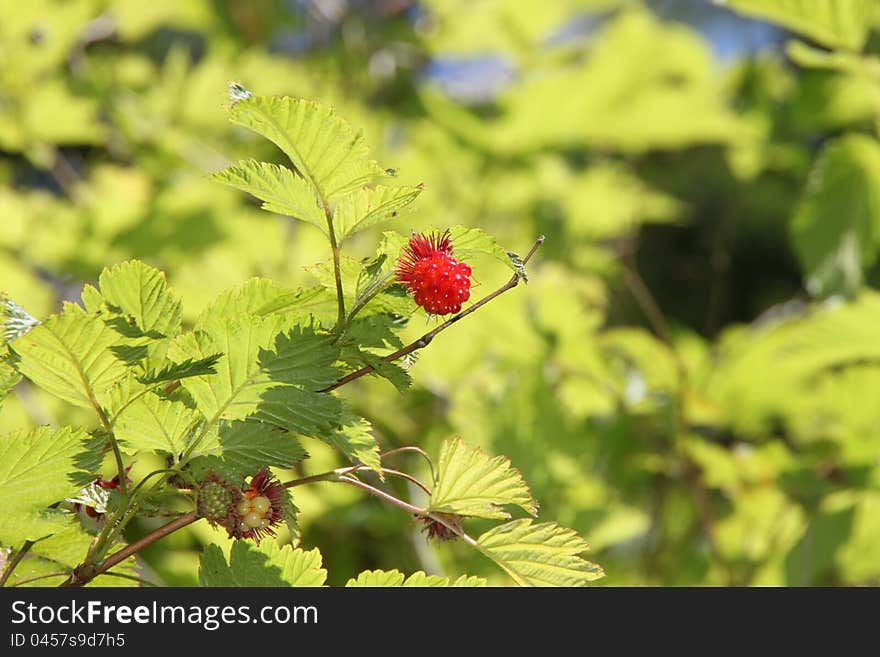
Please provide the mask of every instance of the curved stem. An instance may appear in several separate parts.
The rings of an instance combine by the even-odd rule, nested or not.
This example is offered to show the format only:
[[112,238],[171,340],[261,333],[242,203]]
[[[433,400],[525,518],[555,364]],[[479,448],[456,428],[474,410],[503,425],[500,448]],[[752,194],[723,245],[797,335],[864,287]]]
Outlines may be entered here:
[[383,458],[394,455],[398,453],[409,452],[414,452],[420,454],[426,461],[431,472],[431,477],[433,482],[436,482],[436,478],[433,465],[433,462],[429,454],[424,450],[415,446],[404,446],[381,453],[379,458]]
[[[508,282],[473,305],[449,319],[439,326],[408,345],[381,359],[386,362],[392,362],[419,349],[426,347],[437,335],[503,293],[517,286],[522,276],[517,271]],[[375,367],[368,365],[341,378],[335,383],[319,392],[329,392],[374,371]],[[540,236],[523,260],[523,266],[527,263],[544,241],[544,236]]]
[[348,483],[362,489],[383,500],[417,515],[425,515],[425,510],[410,504],[399,499],[388,493],[363,482],[353,477],[345,476],[340,476],[338,480]]
[[431,490],[415,477],[404,472],[386,468],[381,468],[381,473],[396,476],[408,480],[423,490],[427,495],[431,496]]
[[90,401],[100,420],[101,425],[107,433],[110,444],[113,451],[116,463],[120,488],[124,496],[128,498],[127,475],[119,445],[114,433],[112,424],[100,404],[94,396],[90,394]]

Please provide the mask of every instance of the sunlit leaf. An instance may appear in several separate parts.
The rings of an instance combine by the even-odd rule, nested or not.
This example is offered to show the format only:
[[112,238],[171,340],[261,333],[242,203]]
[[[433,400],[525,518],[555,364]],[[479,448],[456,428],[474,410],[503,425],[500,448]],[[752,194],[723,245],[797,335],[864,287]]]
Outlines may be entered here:
[[537,506],[519,472],[511,466],[509,459],[503,456],[491,457],[479,449],[467,447],[459,438],[443,443],[437,465],[437,479],[431,499],[430,511],[488,518],[510,518],[509,514],[501,508],[507,505],[517,505],[531,515],[537,515]]
[[288,545],[280,546],[269,540],[263,540],[258,547],[249,541],[240,540],[233,543],[228,563],[219,546],[215,544],[207,545],[202,554],[199,570],[200,586],[211,587],[323,587],[327,573],[322,567],[322,557],[317,548],[308,551]]
[[232,122],[257,132],[276,144],[290,159],[297,173],[316,190],[325,203],[385,176],[385,172],[371,159],[362,136],[358,134],[330,108],[310,101],[278,96],[248,98],[238,102],[230,109],[230,118]]
[[163,336],[172,336],[178,329],[180,322],[180,303],[167,287],[164,273],[141,262],[133,260],[118,264],[103,271],[99,279],[100,291],[107,303],[133,318],[138,328],[145,334],[157,333]]
[[327,230],[327,220],[320,202],[316,197],[314,188],[305,180],[286,167],[252,160],[247,160],[211,175],[212,179],[246,192],[263,201],[263,209],[295,218],[313,225],[326,234]]
[[119,341],[119,335],[98,318],[74,312],[66,312],[51,317],[25,335],[16,340],[12,347],[18,356],[17,369],[26,377],[49,392],[73,404],[84,407],[92,407],[96,395],[107,389],[126,375],[128,369],[109,349]]
[[560,526],[552,522],[534,524],[531,519],[522,519],[509,522],[494,528],[481,535],[477,542],[477,549],[501,566],[520,586],[583,586],[604,576],[603,568],[578,556],[589,549],[589,545],[572,530]]

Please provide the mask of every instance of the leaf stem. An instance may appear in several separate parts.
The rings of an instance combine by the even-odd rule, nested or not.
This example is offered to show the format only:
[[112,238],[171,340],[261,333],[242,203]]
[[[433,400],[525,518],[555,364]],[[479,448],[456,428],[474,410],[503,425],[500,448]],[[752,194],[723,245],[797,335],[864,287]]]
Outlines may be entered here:
[[382,490],[365,483],[354,477],[344,476],[339,476],[338,480],[352,485],[362,489],[379,498],[403,509],[409,512],[420,516],[425,514],[425,510],[410,504]]
[[380,459],[400,453],[407,452],[414,452],[422,456],[426,461],[431,472],[431,476],[432,482],[436,482],[436,478],[432,459],[426,451],[416,446],[402,446],[387,451],[380,454]]
[[[440,333],[500,295],[518,285],[521,276],[517,271],[508,282],[465,310],[455,315],[445,322],[408,345],[381,359],[386,362],[392,362],[397,359],[427,346]],[[374,371],[374,366],[368,365],[341,378],[335,383],[328,387],[319,392],[329,392]],[[523,260],[523,266],[527,263],[545,240],[543,234],[537,240]]]
[[337,298],[337,305],[338,309],[337,318],[337,323],[334,331],[337,335],[341,335],[345,325],[346,310],[341,275],[340,251],[333,224],[333,215],[329,208],[325,203],[324,210],[327,223],[328,231],[332,255]]
[[118,473],[119,484],[121,491],[126,498],[128,497],[127,475],[120,448],[114,433],[112,425],[106,413],[93,394],[89,394],[90,401],[99,418],[101,425],[107,433],[110,444],[113,451]]

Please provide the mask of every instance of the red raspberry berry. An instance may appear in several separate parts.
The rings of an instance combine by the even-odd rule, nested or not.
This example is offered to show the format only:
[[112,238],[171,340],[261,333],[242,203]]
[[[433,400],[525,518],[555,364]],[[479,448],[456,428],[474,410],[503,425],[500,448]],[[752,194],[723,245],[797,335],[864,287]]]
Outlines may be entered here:
[[396,270],[397,279],[413,295],[415,302],[429,313],[439,315],[458,313],[461,309],[461,304],[469,299],[471,282],[470,278],[471,270],[470,266],[453,258],[451,240],[448,230],[442,234],[414,234],[398,259]]

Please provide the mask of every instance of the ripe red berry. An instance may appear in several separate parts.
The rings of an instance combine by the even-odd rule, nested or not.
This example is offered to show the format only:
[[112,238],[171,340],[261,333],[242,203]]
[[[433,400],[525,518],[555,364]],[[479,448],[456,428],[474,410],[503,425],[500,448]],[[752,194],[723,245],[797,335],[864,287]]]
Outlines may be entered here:
[[442,234],[414,234],[398,259],[396,270],[397,279],[413,295],[415,302],[429,313],[439,315],[458,313],[461,309],[461,304],[469,299],[471,282],[470,278],[471,270],[470,266],[453,258],[451,240],[448,230]]

